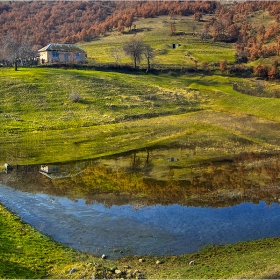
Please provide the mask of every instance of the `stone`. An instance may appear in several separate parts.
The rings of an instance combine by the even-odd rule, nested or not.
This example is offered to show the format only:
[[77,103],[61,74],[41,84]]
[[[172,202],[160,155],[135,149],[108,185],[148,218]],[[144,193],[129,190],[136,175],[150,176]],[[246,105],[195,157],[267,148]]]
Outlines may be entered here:
[[140,264],[141,263],[144,262],[144,259],[139,259]]
[[107,257],[104,253],[101,257],[102,259],[106,259]]
[[194,265],[195,263],[195,261],[193,260],[189,262],[189,265]]
[[122,271],[118,269],[116,269],[115,272],[115,274],[119,275],[122,274]]
[[78,270],[76,268],[72,268],[69,273],[71,275]]
[[159,260],[157,260],[156,263],[158,265],[163,263]]
[[139,274],[139,270],[137,269],[136,269],[133,274],[134,274],[134,277],[138,272]]
[[143,279],[144,278],[142,273],[139,272],[135,275],[136,279]]

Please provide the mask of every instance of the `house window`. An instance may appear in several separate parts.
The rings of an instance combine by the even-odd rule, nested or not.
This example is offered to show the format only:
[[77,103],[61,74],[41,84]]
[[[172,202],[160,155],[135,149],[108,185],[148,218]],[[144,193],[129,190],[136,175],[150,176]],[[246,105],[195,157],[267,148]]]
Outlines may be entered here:
[[80,53],[76,53],[76,60],[79,60],[80,58]]
[[52,52],[52,54],[54,58],[58,58],[59,57],[59,53],[57,52]]

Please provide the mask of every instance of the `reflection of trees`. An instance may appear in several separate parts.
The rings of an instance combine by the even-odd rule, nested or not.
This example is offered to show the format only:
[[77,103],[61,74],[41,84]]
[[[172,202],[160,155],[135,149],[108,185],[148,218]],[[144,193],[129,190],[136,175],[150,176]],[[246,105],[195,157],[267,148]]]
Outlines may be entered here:
[[128,169],[128,172],[140,172],[142,171],[147,172],[152,166],[151,157],[151,153],[150,151],[146,149],[146,155],[144,159],[142,159],[138,156],[136,151],[133,152],[131,156],[131,160],[130,165]]
[[[23,166],[15,168],[10,174],[1,174],[0,179],[3,184],[30,192],[41,192],[58,196],[66,196],[71,199],[83,198],[89,203],[96,201],[102,203],[106,202],[109,206],[114,204],[118,205],[130,203],[152,204],[159,203],[164,204],[179,203],[185,205],[223,207],[247,201],[259,202],[260,199],[268,203],[274,202],[280,197],[279,178],[280,164],[278,156],[245,154],[235,157],[232,161],[216,162],[193,167],[190,173],[186,168],[186,180],[176,180],[173,175],[174,171],[171,166],[168,180],[158,180],[142,176],[146,172],[135,172],[131,170],[118,168],[115,170],[99,163],[89,162],[81,174],[68,178],[51,180],[38,172],[39,166]],[[140,166],[136,164],[138,160],[136,153],[131,156],[132,163],[143,171],[151,162],[149,153],[146,154],[146,161],[139,157]]]

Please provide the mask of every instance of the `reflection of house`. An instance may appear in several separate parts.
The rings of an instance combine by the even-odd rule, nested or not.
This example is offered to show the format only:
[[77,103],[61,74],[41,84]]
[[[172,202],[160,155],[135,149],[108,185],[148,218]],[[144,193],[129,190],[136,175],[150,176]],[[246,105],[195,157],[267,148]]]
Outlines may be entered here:
[[46,165],[42,165],[40,166],[40,170],[39,172],[44,175],[51,179],[54,179],[71,177],[75,176],[82,172],[85,168],[86,167],[86,163],[84,163],[80,162],[82,163],[70,164],[62,164],[56,165],[52,164]]
[[41,64],[48,63],[58,63],[56,62],[65,63],[85,63],[86,53],[83,49],[78,46],[74,44],[64,44],[52,43],[37,51],[40,53],[40,62]]
[[41,165],[40,170],[41,171],[49,174],[54,173],[59,171],[59,169],[58,165]]
[[178,160],[178,159],[173,157],[169,157],[168,160],[170,162],[177,162]]

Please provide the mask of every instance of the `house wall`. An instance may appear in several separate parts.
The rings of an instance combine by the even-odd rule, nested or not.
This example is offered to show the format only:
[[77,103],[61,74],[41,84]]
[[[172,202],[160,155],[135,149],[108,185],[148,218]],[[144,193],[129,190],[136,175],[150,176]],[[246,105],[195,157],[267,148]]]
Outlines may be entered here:
[[59,171],[59,167],[56,165],[41,165],[40,170],[46,173],[50,173],[57,172]]
[[40,52],[40,62],[41,64],[48,63],[62,62],[63,63],[84,63],[85,61],[85,53],[67,52],[60,52],[50,51],[46,51],[44,52]]

